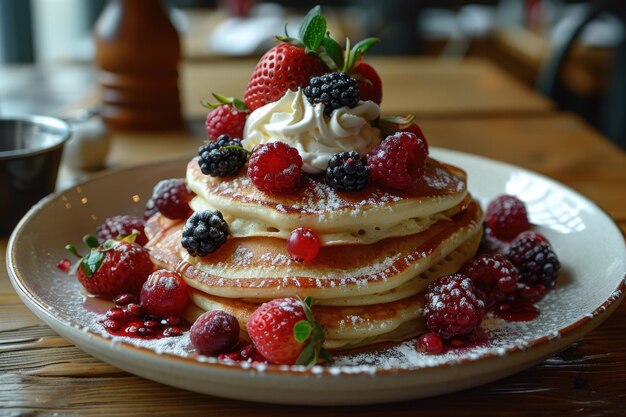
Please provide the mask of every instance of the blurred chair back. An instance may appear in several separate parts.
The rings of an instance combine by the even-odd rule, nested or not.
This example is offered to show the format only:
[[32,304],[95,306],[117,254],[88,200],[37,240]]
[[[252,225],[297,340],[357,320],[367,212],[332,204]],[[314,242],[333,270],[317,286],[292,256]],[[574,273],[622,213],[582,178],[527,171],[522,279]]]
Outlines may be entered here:
[[[626,27],[626,2],[619,0],[599,0],[591,2],[585,12],[577,17],[577,21],[571,26],[567,36],[560,37],[554,41],[542,69],[538,75],[536,87],[540,92],[557,102],[561,107],[566,106],[565,99],[560,95],[559,78],[563,67],[576,41],[591,22],[603,13],[609,12],[619,18],[623,26]],[[622,147],[626,149],[626,36],[624,36],[615,52],[609,84],[600,98],[600,113],[597,118],[598,127],[610,138]]]

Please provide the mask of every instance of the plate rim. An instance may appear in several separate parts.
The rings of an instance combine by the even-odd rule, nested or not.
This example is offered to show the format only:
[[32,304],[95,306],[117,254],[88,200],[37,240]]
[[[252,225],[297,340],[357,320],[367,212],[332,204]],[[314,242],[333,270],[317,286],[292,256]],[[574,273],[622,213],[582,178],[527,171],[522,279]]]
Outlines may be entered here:
[[[273,364],[254,364],[220,361],[216,358],[202,356],[204,360],[199,360],[195,357],[187,357],[165,352],[157,353],[152,349],[102,335],[87,329],[83,329],[72,326],[70,320],[64,320],[54,315],[45,302],[29,291],[16,267],[15,254],[15,245],[22,232],[32,217],[43,210],[54,201],[60,198],[68,189],[64,189],[46,196],[32,207],[23,217],[13,231],[8,241],[6,255],[6,265],[10,280],[18,295],[30,310],[31,305],[37,306],[38,312],[78,337],[86,337],[110,348],[114,347],[120,350],[128,349],[134,353],[148,354],[150,358],[157,361],[162,360],[204,367],[208,369],[218,368],[222,370],[240,373],[255,370],[260,374],[310,377],[337,376],[336,372],[331,372],[332,367],[317,366],[307,369],[302,366],[277,365]],[[581,337],[601,324],[620,304],[626,294],[626,270],[617,285],[603,303],[577,320],[548,335],[525,341],[524,346],[516,344],[501,351],[485,353],[478,358],[466,357],[458,361],[441,363],[433,366],[424,366],[401,368],[375,368],[375,375],[380,376],[407,374],[428,370],[438,370],[482,362],[522,352],[545,344],[557,338],[562,339],[573,334],[578,330],[582,331]],[[447,155],[473,159],[479,162],[492,164],[507,170],[513,170],[538,177],[553,186],[564,189],[581,199],[606,216],[619,233],[622,245],[626,251],[626,235],[609,213],[585,196],[562,183],[544,175],[516,165],[475,154],[442,148],[432,147],[436,158]],[[182,156],[122,168],[110,169],[96,174],[85,180],[75,184],[70,188],[83,186],[110,176],[158,165],[188,162],[190,156]],[[361,369],[361,366],[341,365],[340,368],[357,368],[349,372],[341,372],[341,377],[371,375],[371,370]]]

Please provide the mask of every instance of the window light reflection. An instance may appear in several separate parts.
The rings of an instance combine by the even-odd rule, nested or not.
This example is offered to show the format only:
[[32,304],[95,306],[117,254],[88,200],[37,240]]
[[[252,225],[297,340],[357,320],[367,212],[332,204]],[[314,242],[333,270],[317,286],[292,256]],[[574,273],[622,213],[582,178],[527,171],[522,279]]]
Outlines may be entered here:
[[588,210],[584,202],[572,199],[558,188],[542,180],[523,173],[515,173],[509,179],[505,187],[505,193],[521,198],[526,205],[531,223],[543,226],[565,234],[579,232],[585,229],[586,225],[580,215],[581,211]]

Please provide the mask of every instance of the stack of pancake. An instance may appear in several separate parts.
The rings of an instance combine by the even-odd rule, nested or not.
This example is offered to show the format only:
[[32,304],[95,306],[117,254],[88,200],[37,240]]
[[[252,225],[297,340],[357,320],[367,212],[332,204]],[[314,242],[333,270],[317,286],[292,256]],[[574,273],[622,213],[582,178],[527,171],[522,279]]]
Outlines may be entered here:
[[[160,267],[178,271],[191,288],[192,305],[188,310],[187,318],[192,321],[204,311],[222,309],[237,317],[243,330],[251,313],[263,302],[271,299],[295,296],[314,298],[313,315],[325,328],[325,349],[346,349],[384,341],[401,340],[418,334],[426,330],[422,315],[423,293],[429,282],[440,276],[454,273],[475,254],[482,234],[482,213],[478,204],[468,195],[465,172],[428,158],[424,178],[412,189],[400,191],[380,188],[371,183],[363,191],[348,193],[338,192],[325,184],[323,177],[304,176],[300,187],[288,194],[267,194],[257,190],[246,175],[245,168],[237,177],[219,178],[203,175],[195,158],[188,164],[186,178],[188,185],[197,194],[190,206],[196,211],[208,209],[221,211],[230,228],[230,238],[216,252],[203,257],[191,257],[180,243],[184,221],[172,221],[156,213],[148,222],[146,229],[150,241],[147,246],[155,263]],[[322,247],[317,257],[310,263],[301,263],[291,259],[285,242],[291,231],[299,227],[312,228],[320,237]]]

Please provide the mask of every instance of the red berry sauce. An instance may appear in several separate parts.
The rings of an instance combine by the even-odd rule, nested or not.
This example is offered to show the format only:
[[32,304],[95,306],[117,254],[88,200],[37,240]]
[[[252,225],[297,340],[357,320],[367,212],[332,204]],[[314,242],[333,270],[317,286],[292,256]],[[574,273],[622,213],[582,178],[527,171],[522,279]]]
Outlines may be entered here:
[[531,302],[519,298],[511,303],[504,303],[500,304],[495,308],[494,313],[499,317],[507,321],[520,322],[530,321],[536,319],[540,313],[539,309]]
[[134,337],[144,339],[154,339],[168,337],[181,336],[185,330],[189,329],[189,324],[183,319],[176,315],[170,315],[161,318],[151,316],[145,313],[140,305],[136,303],[136,296],[129,294],[120,294],[115,298],[116,306],[107,310],[104,316],[100,321],[102,325],[108,333],[117,336],[121,336]]
[[227,353],[221,354],[218,357],[219,360],[230,362],[247,362],[253,364],[257,364],[261,363],[266,364],[270,364],[256,349],[254,345],[248,344],[244,341],[240,339],[240,342],[232,351]]

